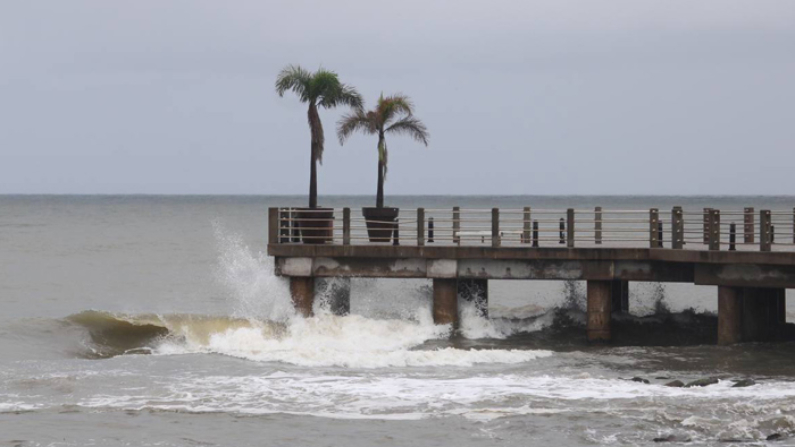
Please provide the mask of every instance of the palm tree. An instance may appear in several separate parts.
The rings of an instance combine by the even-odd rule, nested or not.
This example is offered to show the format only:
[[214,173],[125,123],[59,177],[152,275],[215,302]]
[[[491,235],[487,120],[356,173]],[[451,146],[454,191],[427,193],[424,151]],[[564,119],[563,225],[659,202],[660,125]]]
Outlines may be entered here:
[[324,134],[318,111],[318,107],[329,109],[341,105],[347,105],[360,110],[363,106],[363,102],[359,93],[352,87],[340,82],[336,73],[322,68],[312,73],[297,65],[288,65],[278,74],[275,86],[276,90],[280,97],[283,97],[284,93],[291,90],[298,95],[302,103],[308,103],[308,119],[311,135],[311,140],[309,208],[317,208],[317,162],[322,163],[322,158],[324,147]]
[[357,108],[351,113],[344,115],[338,123],[337,133],[341,146],[356,130],[371,135],[378,135],[378,180],[376,204],[376,208],[384,208],[384,183],[387,173],[388,153],[385,135],[390,134],[404,134],[427,146],[429,134],[425,125],[417,118],[412,115],[414,107],[408,96],[399,94],[387,97],[382,94],[379,99],[376,108],[370,111],[365,111],[361,108]]

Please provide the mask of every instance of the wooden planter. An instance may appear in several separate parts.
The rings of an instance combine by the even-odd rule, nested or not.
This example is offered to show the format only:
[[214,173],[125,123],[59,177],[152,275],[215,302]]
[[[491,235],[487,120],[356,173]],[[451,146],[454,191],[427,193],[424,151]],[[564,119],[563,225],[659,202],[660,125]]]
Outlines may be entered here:
[[306,244],[322,244],[333,241],[334,219],[334,212],[333,208],[299,208],[297,212],[297,220],[295,223],[300,231],[302,242]]
[[362,213],[365,219],[370,242],[391,242],[398,225],[397,220],[399,212],[399,208],[383,207],[385,208],[368,207],[362,208]]

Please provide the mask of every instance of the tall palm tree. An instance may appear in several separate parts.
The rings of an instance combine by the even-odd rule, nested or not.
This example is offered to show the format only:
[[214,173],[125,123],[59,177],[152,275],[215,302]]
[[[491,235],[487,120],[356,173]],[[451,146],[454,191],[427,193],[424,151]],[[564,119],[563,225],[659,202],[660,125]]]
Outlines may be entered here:
[[376,208],[384,208],[384,182],[386,178],[388,161],[388,152],[385,138],[387,134],[404,134],[427,146],[429,134],[425,125],[417,118],[413,116],[414,106],[408,96],[399,94],[387,97],[382,94],[374,110],[368,111],[358,108],[351,113],[344,115],[338,123],[337,133],[341,146],[356,130],[371,135],[378,135],[378,180],[376,204]]
[[275,86],[276,90],[281,98],[288,91],[293,91],[303,103],[308,103],[308,119],[311,135],[311,156],[309,202],[309,208],[317,208],[317,162],[322,163],[322,157],[324,149],[324,134],[318,111],[318,107],[329,109],[341,105],[347,105],[360,110],[364,105],[360,94],[352,87],[340,82],[336,73],[322,68],[313,73],[308,71],[297,65],[288,65],[278,74]]

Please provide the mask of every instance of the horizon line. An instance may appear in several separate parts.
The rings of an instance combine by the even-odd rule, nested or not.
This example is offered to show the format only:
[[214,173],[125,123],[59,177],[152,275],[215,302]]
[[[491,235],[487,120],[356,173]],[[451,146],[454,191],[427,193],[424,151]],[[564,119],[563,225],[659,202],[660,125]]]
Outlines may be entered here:
[[[795,197],[795,194],[680,194],[617,194],[613,193],[605,194],[579,194],[565,193],[561,194],[390,194],[390,197],[469,197],[473,198],[484,197],[783,197]],[[305,197],[307,194],[263,193],[0,193],[0,197],[292,197]],[[359,198],[372,197],[372,194],[318,194],[318,197],[355,197]]]

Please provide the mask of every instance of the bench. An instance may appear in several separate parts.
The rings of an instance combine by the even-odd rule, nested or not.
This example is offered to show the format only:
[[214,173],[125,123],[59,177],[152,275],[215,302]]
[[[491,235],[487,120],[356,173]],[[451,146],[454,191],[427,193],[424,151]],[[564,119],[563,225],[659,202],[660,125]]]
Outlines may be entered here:
[[[487,237],[491,238],[493,232],[489,231],[453,231],[453,238],[460,246],[461,242],[461,237],[472,236],[481,236],[481,242],[485,244],[485,238]],[[506,235],[520,235],[520,240],[525,231],[500,231],[499,235],[501,239]]]

